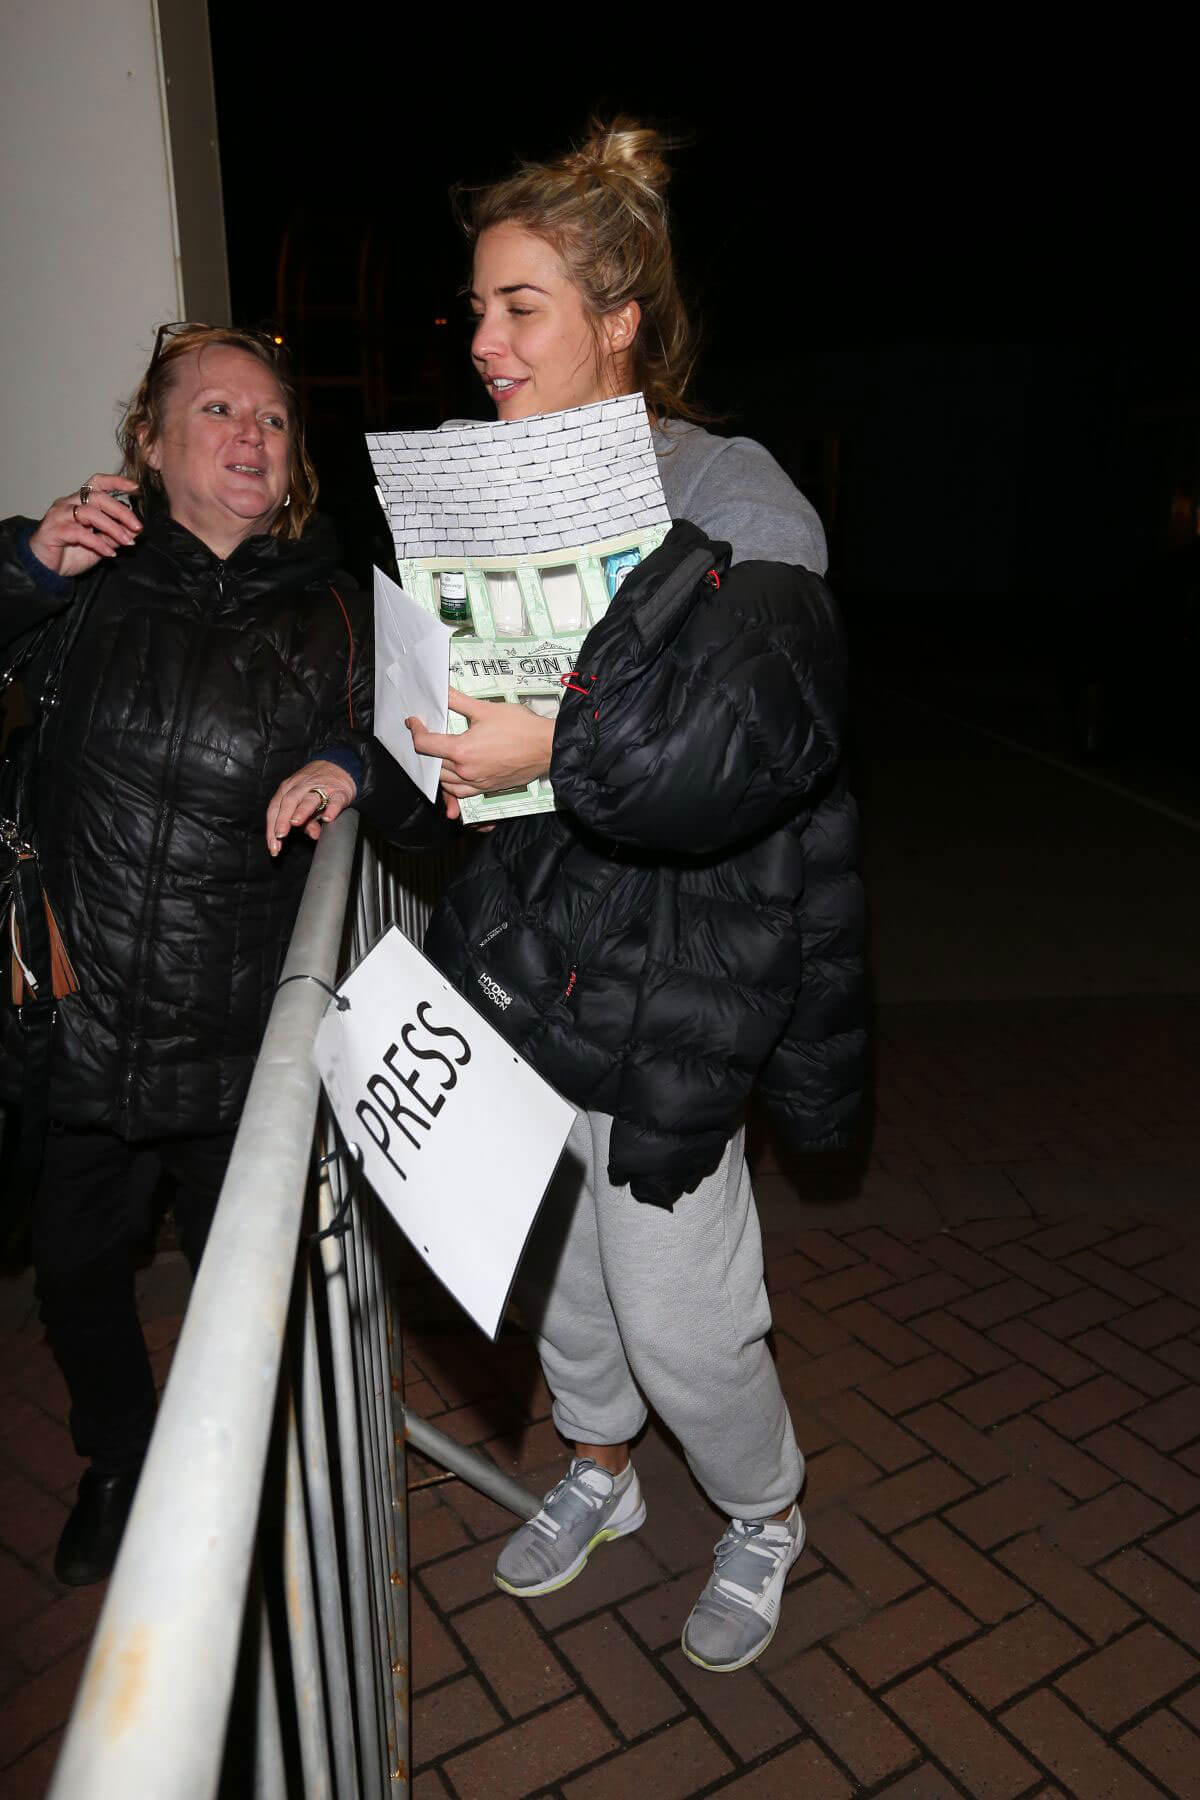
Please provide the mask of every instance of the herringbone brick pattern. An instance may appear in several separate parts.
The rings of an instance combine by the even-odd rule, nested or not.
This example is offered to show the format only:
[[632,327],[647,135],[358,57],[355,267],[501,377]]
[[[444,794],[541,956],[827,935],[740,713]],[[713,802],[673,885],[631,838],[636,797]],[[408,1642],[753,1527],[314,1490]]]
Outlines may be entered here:
[[[1172,1001],[1085,1007],[891,1008],[882,1020],[877,1153],[866,1170],[806,1176],[803,1200],[758,1156],[779,1369],[808,1459],[809,1548],[792,1574],[777,1640],[756,1666],[734,1677],[709,1677],[682,1658],[678,1638],[722,1527],[664,1435],[652,1430],[635,1452],[650,1510],[642,1532],[602,1551],[569,1589],[528,1606],[497,1593],[490,1573],[510,1517],[415,1455],[410,1459],[415,1796],[427,1800],[616,1800],[652,1788],[657,1800],[725,1793],[740,1800],[878,1796],[904,1800],[1200,1796],[1200,1262],[1186,1190],[1197,1166],[1191,1067],[1199,1008]],[[78,1471],[64,1428],[62,1386],[31,1324],[6,1347],[0,1453],[0,1800],[43,1794],[99,1595],[61,1593],[48,1562]],[[407,1295],[408,1404],[541,1490],[560,1474],[564,1457],[531,1344],[513,1327],[492,1352],[428,1281],[415,1279]],[[151,1326],[164,1367],[177,1320]]]
[[[603,1551],[568,1590],[527,1606],[496,1594],[490,1570],[509,1523],[501,1511],[413,1459],[415,1759],[426,1793],[474,1800],[623,1795],[651,1783],[658,1794],[977,1796],[1200,1794],[1200,1510],[1197,1264],[1176,1230],[1113,1218],[1025,1216],[964,1222],[951,1231],[804,1228],[770,1234],[778,1363],[808,1455],[809,1548],[793,1575],[777,1640],[755,1668],[730,1679],[706,1676],[681,1657],[677,1639],[721,1528],[664,1438],[652,1431],[636,1454],[651,1513],[640,1535]],[[513,1331],[495,1362],[480,1361],[457,1325],[432,1316],[408,1334],[410,1393],[462,1441],[477,1443],[538,1490],[562,1470],[533,1350]]]

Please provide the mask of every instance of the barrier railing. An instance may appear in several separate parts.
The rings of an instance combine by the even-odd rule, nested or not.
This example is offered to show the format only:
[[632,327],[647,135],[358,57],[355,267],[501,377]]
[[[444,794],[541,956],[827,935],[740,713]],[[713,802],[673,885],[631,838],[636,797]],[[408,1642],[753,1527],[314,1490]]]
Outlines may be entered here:
[[342,1147],[334,1147],[310,1050],[344,954],[357,958],[391,920],[416,938],[446,873],[440,862],[388,864],[364,842],[354,886],[357,816],[350,812],[322,833],[121,1550],[98,1623],[50,1791],[50,1800],[195,1800],[252,1793],[264,1800],[372,1800],[409,1791],[408,1581],[405,1442],[525,1518],[539,1502],[501,1471],[402,1408],[400,1333],[390,1272],[398,1234]]

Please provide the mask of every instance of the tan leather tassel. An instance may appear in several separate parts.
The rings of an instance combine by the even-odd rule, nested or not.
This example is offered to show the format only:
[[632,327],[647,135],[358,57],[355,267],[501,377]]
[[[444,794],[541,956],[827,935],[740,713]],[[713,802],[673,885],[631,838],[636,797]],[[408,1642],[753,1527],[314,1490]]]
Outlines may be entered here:
[[56,999],[79,992],[79,983],[68,953],[55,915],[48,898],[44,896],[44,902],[51,957],[52,992]]

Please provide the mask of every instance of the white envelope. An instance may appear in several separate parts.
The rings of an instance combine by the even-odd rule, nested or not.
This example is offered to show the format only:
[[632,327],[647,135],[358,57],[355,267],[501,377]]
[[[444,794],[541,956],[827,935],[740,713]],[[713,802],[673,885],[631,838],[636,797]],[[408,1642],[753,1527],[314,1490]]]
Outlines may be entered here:
[[374,573],[375,642],[375,734],[430,802],[436,800],[442,759],[418,753],[404,719],[418,717],[430,731],[447,731],[449,668],[449,644],[454,631],[417,603],[376,566]]

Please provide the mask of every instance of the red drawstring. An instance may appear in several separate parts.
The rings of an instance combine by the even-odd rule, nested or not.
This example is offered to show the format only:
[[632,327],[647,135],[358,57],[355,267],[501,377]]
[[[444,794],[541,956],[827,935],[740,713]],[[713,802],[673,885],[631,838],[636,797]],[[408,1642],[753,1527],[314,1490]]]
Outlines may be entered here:
[[720,578],[715,568],[709,570],[704,578],[715,590],[719,590],[721,585]]
[[[560,685],[587,698],[591,689],[578,686],[574,678],[580,676],[580,671],[574,670],[560,677]],[[581,678],[594,685],[596,679],[594,675]]]
[[331,591],[341,610],[346,627],[349,642],[347,682],[347,708],[350,728],[354,730],[354,719],[352,697],[352,683],[354,663],[354,641],[352,629],[347,610],[338,591],[331,585]]

